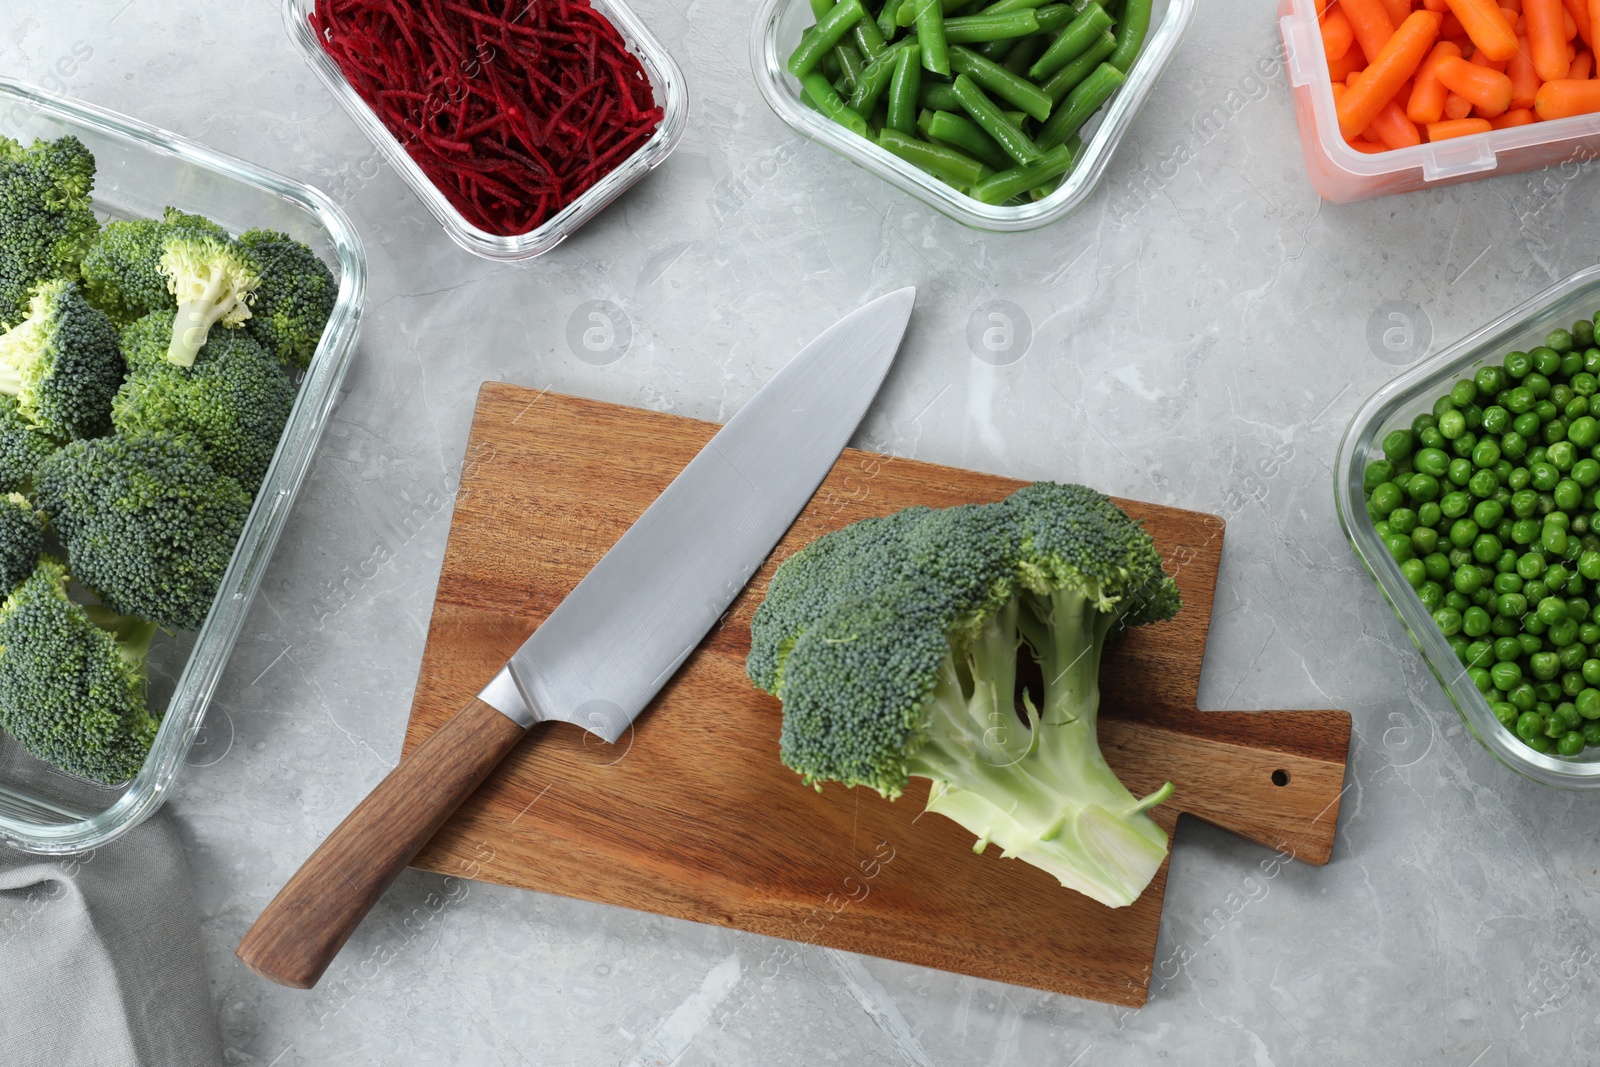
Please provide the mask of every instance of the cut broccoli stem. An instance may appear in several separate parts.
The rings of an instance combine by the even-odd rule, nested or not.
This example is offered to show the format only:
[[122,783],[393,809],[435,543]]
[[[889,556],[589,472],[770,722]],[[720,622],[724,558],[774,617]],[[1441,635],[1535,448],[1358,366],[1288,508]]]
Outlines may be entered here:
[[231,313],[242,310],[241,319],[250,317],[250,310],[233,289],[224,271],[213,267],[205,283],[205,288],[195,297],[179,303],[174,323],[173,339],[167,357],[170,362],[183,367],[191,367],[208,337],[212,327]]
[[[1043,598],[1025,593],[992,616],[960,656],[953,652],[936,686],[926,741],[908,760],[908,772],[934,780],[926,809],[953,819],[977,835],[975,852],[997,843],[1007,858],[1019,858],[1044,869],[1066,886],[1116,907],[1132,903],[1154,875],[1167,853],[1167,834],[1145,813],[1172,793],[1170,782],[1141,801],[1130,793],[1106,763],[1097,740],[1100,653],[1120,614],[1101,610],[1095,599],[1073,590],[1059,590]],[[1016,714],[1013,695],[1020,649],[1037,657],[1045,683],[1041,707],[1024,699],[1027,724]]]

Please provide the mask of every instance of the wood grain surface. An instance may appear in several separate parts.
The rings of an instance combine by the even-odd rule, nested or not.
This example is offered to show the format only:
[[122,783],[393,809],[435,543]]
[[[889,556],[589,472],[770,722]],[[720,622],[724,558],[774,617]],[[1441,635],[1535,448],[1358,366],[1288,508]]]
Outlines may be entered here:
[[[519,745],[417,856],[416,867],[774,935],[1078,996],[1138,1006],[1148,994],[1167,866],[1133,906],[1112,910],[1064,888],[1032,866],[972,851],[973,835],[939,815],[920,817],[928,783],[916,779],[899,802],[833,785],[814,792],[777,761],[780,707],[744,677],[749,620],[777,563],[827,530],[914,504],[937,506],[1002,499],[1023,482],[853,450],[846,452],[767,564],[629,732],[613,747],[566,723],[536,726],[537,742]],[[491,383],[480,393],[406,740],[408,753],[472,697],[715,432],[715,424]],[[1102,669],[1102,743],[1109,760],[1137,796],[1171,779],[1177,790],[1155,816],[1170,831],[1182,811],[1311,863],[1327,863],[1334,839],[1351,723],[1343,711],[1200,713],[1196,698],[1224,530],[1218,517],[1130,501],[1118,501],[1149,528],[1180,585],[1185,607],[1173,621],[1136,630],[1109,649]],[[1093,481],[1086,473],[1062,470],[1057,479]]]

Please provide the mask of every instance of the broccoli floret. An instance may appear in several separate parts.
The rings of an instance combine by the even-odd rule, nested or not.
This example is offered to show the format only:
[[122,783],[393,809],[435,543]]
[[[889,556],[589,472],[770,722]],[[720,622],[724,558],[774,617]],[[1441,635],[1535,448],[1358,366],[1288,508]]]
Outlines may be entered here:
[[54,141],[36,141],[28,148],[0,135],[0,322],[14,323],[26,313],[30,289],[42,282],[59,277],[76,277],[82,258],[100,229],[89,203],[95,172],[95,159],[83,143],[70,134]]
[[32,573],[42,554],[44,535],[44,516],[21,493],[12,493],[0,498],[0,594],[7,594]]
[[159,728],[144,699],[146,657],[156,627],[144,621],[118,618],[104,611],[86,609],[67,598],[67,569],[58,562],[45,557],[0,605],[0,725],[33,755],[71,773],[110,786],[137,775]]
[[[932,780],[927,809],[954,819],[976,835],[979,853],[991,842],[1108,906],[1124,906],[1139,896],[1167,854],[1167,836],[1146,812],[1171,794],[1171,783],[1140,801],[1111,772],[1097,744],[1098,669],[1105,640],[1118,629],[1171,618],[1180,606],[1177,590],[1146,531],[1106,497],[1082,486],[1036,483],[995,504],[913,509],[855,524],[818,539],[780,566],[754,619],[747,672],[754,683],[783,701],[780,758],[808,782],[868,786],[893,799],[914,775]],[[1036,661],[1040,678],[1019,690],[1019,652]]]
[[211,220],[168,207],[162,220],[149,219],[117,220],[110,222],[84,257],[81,268],[88,300],[123,325],[156,310],[174,311],[176,302],[159,264],[168,240],[178,234],[201,234],[227,240],[227,232]]
[[308,367],[338,297],[338,284],[329,268],[307,246],[284,233],[258,229],[241,234],[238,242],[249,250],[257,264],[261,278],[246,326],[261,344],[285,362],[302,369]]
[[121,614],[135,615],[172,628],[197,629],[205,619],[250,509],[251,497],[234,479],[218,473],[199,455],[184,444],[159,437],[127,438],[115,436],[72,443],[45,461],[39,470],[34,499],[48,516],[67,551],[75,577],[98,592],[108,607]]
[[233,478],[252,495],[259,486],[276,448],[295,397],[295,389],[280,363],[243,331],[218,331],[203,348],[193,368],[176,367],[165,361],[129,375],[113,403],[113,423],[117,431],[127,437],[160,436],[186,443],[201,452],[218,472]]
[[238,328],[252,315],[250,304],[261,281],[253,256],[240,244],[222,237],[193,230],[179,230],[165,240],[159,266],[178,305],[167,360],[179,366],[191,366],[201,347],[205,344],[213,325]]
[[106,315],[84,302],[75,283],[56,279],[34,288],[26,319],[0,337],[0,391],[15,397],[20,414],[41,432],[59,441],[105,434],[110,428],[110,404],[127,370],[119,350],[117,330]]
[[31,489],[38,466],[59,447],[58,443],[41,433],[20,414],[15,397],[0,393],[0,492],[25,492]]

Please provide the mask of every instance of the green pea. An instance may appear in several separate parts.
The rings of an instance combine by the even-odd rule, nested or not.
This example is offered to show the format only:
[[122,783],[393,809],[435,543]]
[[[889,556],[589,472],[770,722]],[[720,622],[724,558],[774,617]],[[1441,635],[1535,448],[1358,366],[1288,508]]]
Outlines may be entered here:
[[[1534,410],[1538,410],[1537,402],[1549,398],[1552,386],[1550,381],[1546,374],[1537,370],[1525,376],[1520,387],[1527,390],[1533,397],[1536,405]],[[1544,419],[1551,416],[1543,415]]]
[[1526,745],[1531,749],[1542,754],[1547,753],[1552,750],[1553,744],[1549,739],[1541,734],[1533,737],[1524,739]]
[[1493,533],[1483,533],[1475,539],[1471,547],[1473,559],[1478,563],[1486,567],[1495,565],[1502,553],[1502,541]]
[[1578,396],[1587,397],[1594,395],[1600,385],[1600,379],[1596,378],[1594,374],[1587,370],[1582,370],[1573,376],[1571,384],[1574,391]]
[[1373,490],[1369,503],[1371,507],[1377,510],[1380,515],[1387,515],[1404,503],[1404,493],[1396,483],[1389,482],[1379,485]]
[[1444,495],[1438,502],[1441,513],[1446,518],[1456,519],[1466,514],[1472,506],[1473,502],[1469,494],[1457,490]]
[[[1511,548],[1503,548],[1500,556],[1496,563],[1497,580],[1503,576],[1517,584],[1513,588],[1502,590],[1497,587],[1497,591],[1520,591],[1521,581],[1520,576],[1515,574],[1515,566],[1519,554]],[[1501,523],[1496,534],[1503,544],[1510,540],[1510,523],[1507,519]],[[1499,536],[1503,529],[1505,537]]]
[[1539,652],[1529,657],[1529,669],[1534,678],[1543,681],[1548,681],[1557,677],[1560,672],[1559,660],[1556,654],[1552,652]]
[[1449,458],[1442,450],[1435,448],[1424,448],[1418,452],[1414,458],[1414,467],[1418,472],[1436,477],[1443,476],[1448,466]]
[[1496,611],[1498,615],[1519,619],[1526,614],[1528,607],[1528,602],[1522,594],[1514,592],[1510,592],[1499,595],[1496,602]]
[[1437,478],[1424,472],[1414,474],[1407,480],[1405,488],[1407,496],[1411,499],[1418,502],[1435,501],[1439,495],[1439,484]]
[[1386,546],[1392,557],[1399,563],[1403,563],[1408,560],[1414,558],[1415,552],[1411,540],[1408,536],[1390,533],[1383,538]]
[[1468,484],[1469,491],[1475,496],[1481,499],[1491,499],[1501,489],[1499,477],[1492,470],[1480,470],[1473,475]]
[[1452,440],[1451,447],[1456,456],[1450,460],[1446,470],[1446,477],[1452,484],[1463,487],[1468,484],[1475,469],[1470,459],[1477,442],[1476,436],[1471,431],[1465,431]]
[[1513,594],[1521,592],[1523,585],[1523,579],[1514,572],[1515,554],[1508,551],[1502,558],[1510,554],[1512,568],[1496,575],[1492,585],[1497,594]]
[[1430,612],[1438,608],[1442,603],[1444,594],[1443,589],[1438,581],[1430,580],[1417,589],[1418,598]]
[[1529,464],[1532,488],[1542,492],[1549,492],[1557,485],[1561,478],[1561,472],[1554,464],[1547,461],[1536,461]]
[[1475,373],[1473,380],[1478,394],[1483,397],[1491,397],[1502,389],[1505,384],[1505,374],[1502,368],[1494,365],[1487,365],[1479,368]]
[[1442,607],[1433,612],[1432,617],[1435,624],[1446,637],[1454,636],[1460,632],[1463,620],[1461,611],[1450,607]]
[[1565,733],[1558,739],[1556,748],[1559,754],[1563,756],[1576,756],[1582,752],[1586,743],[1582,733],[1573,730]]
[[1577,640],[1578,622],[1570,618],[1556,623],[1549,624],[1549,628],[1545,637],[1554,646],[1561,648],[1572,645]]
[[1433,552],[1425,555],[1422,561],[1425,567],[1429,579],[1436,582],[1441,582],[1450,576],[1450,567],[1448,559],[1443,553]]
[[1600,722],[1592,722],[1586,724],[1580,731],[1587,745],[1592,746],[1600,746]]
[[1562,564],[1558,562],[1548,565],[1542,579],[1553,591],[1564,587],[1570,575],[1569,570]]
[[1529,373],[1538,373],[1544,375],[1554,374],[1560,368],[1561,353],[1547,345],[1534,347],[1529,353],[1532,359],[1534,369]]
[[[1584,687],[1584,683],[1579,673],[1567,668],[1560,677],[1560,686],[1562,694],[1570,700],[1575,697]],[[1567,650],[1563,649],[1562,653],[1558,653],[1558,658],[1562,658],[1563,666],[1566,667],[1566,659],[1561,656]]]
[[1566,602],[1553,596],[1539,600],[1536,610],[1537,616],[1541,622],[1550,625],[1564,621],[1568,618]]
[[1521,644],[1515,637],[1509,636],[1497,638],[1493,646],[1496,662],[1515,662],[1522,654]]
[[[1509,489],[1515,491],[1526,489],[1532,479],[1525,466],[1514,466],[1504,475],[1503,484]],[[1509,463],[1509,460],[1502,460],[1502,463]],[[1516,435],[1508,434],[1508,438]]]
[[1515,729],[1518,736],[1524,740],[1528,741],[1541,735],[1545,727],[1544,719],[1538,712],[1529,710],[1521,713],[1518,718]]
[[1514,660],[1506,660],[1496,664],[1490,669],[1491,679],[1496,689],[1509,694],[1523,684],[1523,674],[1520,665]]
[[1530,683],[1523,682],[1518,684],[1506,693],[1506,699],[1520,710],[1525,711],[1535,709],[1537,699]]
[[1499,523],[1505,513],[1504,506],[1493,500],[1482,500],[1474,506],[1472,514],[1473,519],[1481,528],[1492,529]]
[[1594,324],[1589,320],[1580,319],[1573,324],[1571,331],[1575,348],[1586,349],[1593,343],[1594,335]]
[[[1574,340],[1572,334],[1564,329],[1558,328],[1548,333],[1545,340],[1545,347],[1557,353],[1565,353],[1572,350]],[[1539,350],[1535,350],[1536,355]]]
[[1548,552],[1559,554],[1565,551],[1567,547],[1568,537],[1566,531],[1559,526],[1546,522],[1543,527],[1541,534],[1541,545]]
[[1541,426],[1541,420],[1538,414],[1534,412],[1530,406],[1529,410],[1516,416],[1512,422],[1512,429],[1524,438],[1533,439],[1539,434]]
[[1568,686],[1568,678],[1572,679],[1576,687],[1571,690],[1572,695],[1582,688],[1584,683],[1579,670],[1588,655],[1588,648],[1583,643],[1575,643],[1559,649],[1557,654],[1564,672],[1562,680],[1564,691]]
[[1591,621],[1580,624],[1579,632],[1579,641],[1587,650],[1600,643],[1600,626]]
[[[1520,385],[1510,390],[1506,399],[1506,406],[1509,411],[1518,415],[1531,411],[1537,399],[1532,390],[1524,385]],[[1392,459],[1399,457],[1390,453],[1386,446],[1385,453]],[[1409,447],[1399,455],[1409,454]],[[1406,444],[1410,444],[1409,438]],[[1387,437],[1385,442],[1387,446]]]
[[1418,526],[1412,532],[1411,537],[1414,550],[1418,555],[1426,555],[1434,553],[1438,546],[1439,535],[1437,530],[1423,526]]
[[1546,568],[1544,556],[1536,551],[1530,551],[1520,556],[1517,565],[1517,574],[1525,580],[1532,580],[1538,578]]
[[[1564,473],[1571,470],[1575,465],[1578,459],[1577,449],[1570,441],[1558,439],[1549,443],[1546,452],[1546,460],[1559,471]],[[1551,425],[1558,426],[1559,422]]]
[[1562,696],[1559,685],[1552,681],[1535,683],[1534,691],[1539,702],[1547,706],[1538,708],[1548,718],[1551,708],[1547,705],[1551,705]]
[[1452,588],[1445,592],[1444,606],[1459,612],[1464,612],[1473,602],[1468,595]]
[[1515,380],[1520,379],[1532,369],[1533,362],[1528,353],[1520,351],[1512,351],[1506,355],[1503,361],[1503,367],[1509,379]]
[[1419,588],[1427,578],[1426,568],[1421,559],[1412,558],[1401,563],[1400,567],[1402,575],[1413,589]]
[[[1469,547],[1479,534],[1480,528],[1473,520],[1465,518],[1459,518],[1451,525],[1448,537],[1451,544],[1459,549]],[[1391,529],[1393,524],[1391,514]]]
[[1436,527],[1441,523],[1442,513],[1437,502],[1424,502],[1416,509],[1420,526],[1429,528]]
[[[1526,582],[1522,593],[1528,599],[1530,604],[1535,604],[1549,594],[1549,590],[1544,582],[1537,580]],[[1536,618],[1529,621],[1537,622]]]
[[1454,439],[1466,430],[1466,418],[1460,411],[1452,409],[1442,413],[1439,417],[1438,428],[1442,436],[1448,440]]
[[1590,402],[1587,397],[1575,395],[1563,407],[1562,413],[1568,424],[1569,440],[1570,438],[1570,423],[1579,418],[1586,416],[1590,413]]
[[1463,614],[1462,628],[1461,632],[1465,635],[1472,638],[1481,638],[1489,633],[1490,623],[1490,615],[1483,608],[1475,606],[1466,610]]
[[1566,601],[1567,611],[1567,617],[1581,623],[1590,616],[1590,607],[1586,599],[1581,596],[1574,595],[1568,597]]
[[1416,443],[1419,448],[1430,448],[1442,452],[1447,443],[1435,424],[1416,431]]

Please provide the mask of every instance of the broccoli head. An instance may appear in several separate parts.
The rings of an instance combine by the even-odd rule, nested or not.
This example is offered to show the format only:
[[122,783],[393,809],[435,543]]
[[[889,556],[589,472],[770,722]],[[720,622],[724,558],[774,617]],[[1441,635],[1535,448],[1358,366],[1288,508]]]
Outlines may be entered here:
[[95,173],[95,160],[85,145],[70,134],[54,141],[35,141],[29,148],[0,135],[0,322],[15,323],[26,311],[31,288],[52,278],[76,277],[82,257],[100,230],[89,201]]
[[227,240],[226,230],[202,216],[187,214],[169,206],[163,219],[127,219],[110,221],[84,257],[81,268],[88,300],[123,325],[156,310],[173,311],[176,302],[159,264],[168,240],[176,235],[197,233]]
[[250,305],[261,279],[252,255],[243,246],[226,238],[196,230],[180,230],[166,238],[158,264],[178,305],[167,360],[179,366],[191,366],[214,325],[236,329],[252,315]]
[[44,535],[44,517],[21,493],[12,493],[0,498],[0,592],[8,593],[32,573],[42,554]]
[[[1154,875],[1166,854],[1167,836],[1146,812],[1171,794],[1171,783],[1144,799],[1134,798],[1105,763],[1097,740],[1098,670],[1104,642],[1118,629],[1171,618],[1181,604],[1148,533],[1107,498],[1083,486],[1036,483],[995,504],[912,509],[854,524],[822,537],[782,563],[753,619],[747,674],[784,704],[779,756],[808,782],[868,786],[893,799],[913,775],[932,780],[927,809],[945,815],[975,833],[979,853],[990,843],[1054,875],[1062,883],[1112,907],[1132,903]],[[1033,674],[1021,654],[1037,663],[1038,678],[1018,686]]]
[[126,438],[116,436],[73,442],[46,460],[39,470],[34,498],[49,518],[66,549],[76,578],[96,591],[107,606],[118,613],[138,616],[172,628],[197,629],[204,621],[245,522],[253,498],[234,479],[216,472],[205,459],[184,443],[158,437]]
[[117,331],[107,316],[85,302],[75,283],[56,279],[37,286],[31,293],[28,316],[0,337],[0,391],[15,397],[20,415],[45,435],[60,441],[103,434],[110,430],[110,406],[127,370],[119,350]]
[[137,775],[159,728],[145,701],[146,658],[155,626],[84,608],[68,599],[66,567],[45,557],[0,605],[0,723],[29,753],[70,773],[110,786]]
[[261,278],[246,326],[261,344],[285,362],[302,369],[308,366],[337,300],[338,284],[329,268],[307,246],[284,233],[258,229],[241,234],[238,242],[250,251],[257,264]]
[[295,397],[295,389],[279,362],[243,331],[226,331],[215,334],[201,350],[197,363],[191,368],[180,368],[164,361],[130,374],[113,403],[113,424],[118,432],[129,438],[156,436],[185,442],[205,456],[216,471],[235,479],[251,495],[259,486],[274,453]]
[[59,447],[58,443],[38,431],[19,411],[16,398],[0,392],[0,492],[27,491],[31,489],[37,467]]

